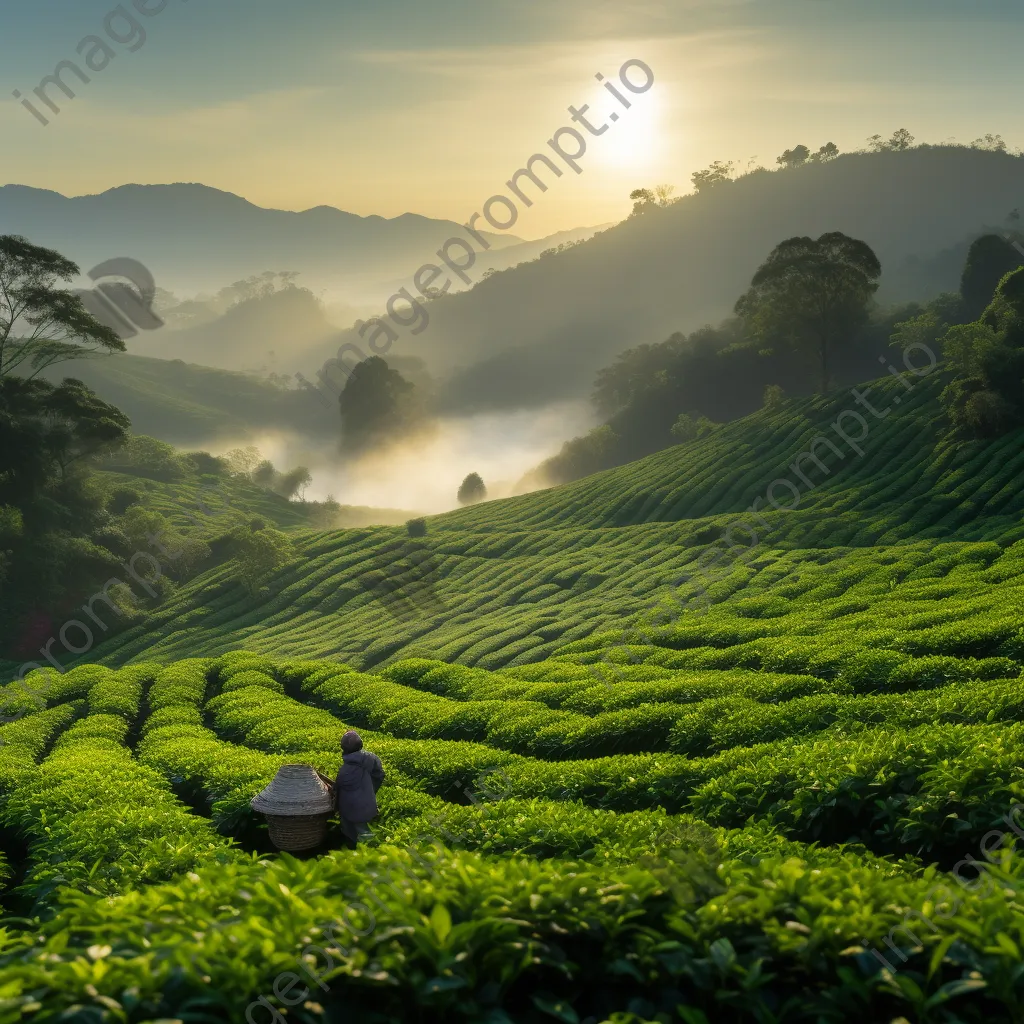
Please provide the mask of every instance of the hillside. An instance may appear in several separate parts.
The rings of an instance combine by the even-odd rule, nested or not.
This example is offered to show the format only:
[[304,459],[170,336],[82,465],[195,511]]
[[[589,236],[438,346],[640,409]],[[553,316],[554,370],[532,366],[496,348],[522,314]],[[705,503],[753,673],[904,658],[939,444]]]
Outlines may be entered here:
[[144,332],[127,342],[128,352],[166,359],[173,359],[231,370],[254,372],[263,369],[289,376],[300,353],[323,346],[337,334],[337,328],[328,320],[320,303],[308,289],[288,288],[266,297],[240,302],[211,322],[173,331],[165,328],[154,332]]
[[[912,385],[889,377],[870,386],[874,407],[893,411],[846,442],[832,428],[853,405],[847,394],[794,403],[722,427],[709,437],[564,487],[429,518],[423,539],[390,528],[326,531],[290,526],[297,557],[274,573],[264,594],[246,595],[226,562],[171,593],[143,622],[95,649],[88,664],[4,687],[0,738],[0,823],[8,836],[0,866],[10,927],[0,966],[11,1011],[56,1020],[95,1006],[97,1020],[186,1019],[201,1004],[209,1020],[277,1019],[300,982],[311,1019],[519,1024],[731,1021],[827,1022],[912,1020],[948,1024],[1017,1020],[1023,1001],[1021,863],[1010,846],[1023,796],[1024,545],[1021,429],[988,444],[944,441],[939,373]],[[316,856],[278,857],[251,802],[284,764],[307,763],[333,778],[342,734],[354,727],[386,766],[372,837],[353,852],[334,825]],[[757,542],[726,531],[779,479],[799,480],[792,465],[813,474],[795,509],[764,512],[769,532]],[[842,441],[841,459],[821,448],[827,474],[799,458],[825,434]],[[977,877],[960,875],[968,851],[982,849]]]
[[330,439],[338,436],[338,419],[316,399],[297,387],[283,388],[263,377],[186,362],[174,356],[173,346],[164,359],[127,354],[71,361],[48,370],[44,376],[55,382],[70,376],[81,380],[106,401],[125,411],[137,432],[183,446],[208,444],[219,439],[235,443],[271,430],[290,430],[311,438]]
[[[754,557],[736,563],[727,579],[710,588],[725,601],[720,614],[744,616],[725,598],[770,596],[781,583],[800,595],[835,578],[868,579],[873,601],[876,577],[901,580],[904,571],[884,569],[887,564],[947,564],[950,543],[980,545],[978,551],[1003,551],[1024,537],[1020,520],[1024,496],[1016,485],[1022,436],[1019,430],[989,444],[944,442],[945,423],[937,397],[944,381],[937,375],[919,382],[903,404],[904,386],[893,378],[871,384],[873,396],[893,410],[860,445],[864,456],[843,445],[844,459],[819,448],[830,473],[826,478],[809,463],[814,489],[801,485],[801,504],[792,511],[765,510],[764,496],[772,481],[784,475],[800,483],[787,467],[853,403],[846,394],[795,402],[722,426],[710,437],[565,486],[430,517],[426,538],[411,540],[401,528],[293,533],[298,556],[274,576],[268,591],[255,600],[239,590],[228,564],[187,584],[144,624],[97,647],[93,657],[109,665],[140,657],[162,660],[240,648],[295,657],[334,656],[366,669],[400,657],[425,656],[493,669],[548,658],[568,644],[620,628],[673,589],[674,582],[693,576],[698,559],[741,517],[759,536]],[[410,557],[436,597],[437,607],[397,608],[381,598],[389,572],[416,587]],[[757,499],[769,533],[743,513]],[[991,602],[1008,602],[1009,579],[991,590]],[[738,525],[729,540],[740,547],[750,541]],[[681,602],[696,592],[692,580],[678,591]],[[890,597],[899,607],[905,593],[896,589]]]
[[[1024,204],[1024,158],[960,147],[935,147],[898,153],[850,154],[829,163],[773,173],[761,171],[616,226],[565,252],[499,273],[466,292],[430,302],[430,330],[415,338],[403,331],[391,353],[421,355],[436,378],[448,378],[443,403],[452,411],[541,405],[562,397],[587,395],[595,371],[612,356],[636,344],[661,342],[675,331],[690,331],[728,316],[758,266],[781,239],[839,230],[869,243],[884,266],[879,302],[925,299],[957,285],[966,245],[987,226],[1001,227],[1010,211]],[[352,332],[343,339],[362,345]]]

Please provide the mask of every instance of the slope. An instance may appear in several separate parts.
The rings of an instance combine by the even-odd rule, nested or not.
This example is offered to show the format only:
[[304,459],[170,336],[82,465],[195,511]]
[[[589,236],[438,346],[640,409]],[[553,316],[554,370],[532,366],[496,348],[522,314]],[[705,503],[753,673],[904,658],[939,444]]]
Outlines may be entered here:
[[[454,411],[539,405],[561,397],[586,395],[595,371],[616,353],[637,344],[661,342],[675,331],[690,331],[727,316],[758,266],[779,241],[792,236],[838,230],[869,242],[885,268],[880,302],[927,298],[950,284],[943,274],[930,287],[906,284],[908,260],[930,257],[975,238],[985,225],[1001,225],[1010,211],[1024,202],[1024,158],[960,147],[935,147],[899,153],[851,154],[830,163],[771,173],[763,170],[638,218],[632,218],[569,250],[492,276],[468,292],[431,301],[429,330],[414,338],[402,331],[391,352],[421,355],[435,377],[448,377],[446,403]],[[342,338],[365,351],[364,342],[352,331]]]
[[[71,361],[52,368],[44,375],[55,382],[69,376],[82,380],[104,400],[128,414],[134,431],[178,445],[209,444],[217,439],[236,442],[273,430],[291,431],[310,438],[327,439],[338,436],[338,420],[322,403],[302,389],[282,387],[263,377],[186,362],[176,358],[157,358],[119,353],[113,356]],[[166,335],[171,357],[176,334]]]
[[[230,563],[195,579],[151,613],[147,622],[97,647],[96,658],[108,664],[222,653],[242,646],[284,656],[337,656],[365,668],[400,657],[426,656],[491,668],[540,660],[572,643],[619,629],[667,601],[676,615],[709,593],[713,613],[746,620],[778,595],[801,595],[821,587],[841,604],[844,591],[889,600],[896,615],[915,584],[889,594],[919,563],[922,573],[948,574],[953,543],[969,545],[955,595],[993,607],[1015,601],[1016,569],[988,587],[984,573],[991,561],[1024,537],[1020,430],[991,443],[952,444],[943,439],[937,395],[943,383],[938,373],[918,383],[909,399],[896,405],[907,384],[890,377],[871,386],[875,408],[893,410],[861,440],[862,455],[837,445],[841,457],[818,447],[829,475],[802,461],[811,483],[792,510],[767,510],[764,497],[771,482],[787,477],[801,487],[790,466],[852,406],[848,395],[788,404],[788,412],[764,412],[722,427],[711,437],[561,488],[489,503],[431,518],[425,538],[409,538],[401,528],[292,533],[297,557],[277,571],[261,595],[250,597],[235,581]],[[756,500],[766,528],[747,516],[747,531],[736,525]],[[792,503],[790,490],[776,490],[781,506]]]

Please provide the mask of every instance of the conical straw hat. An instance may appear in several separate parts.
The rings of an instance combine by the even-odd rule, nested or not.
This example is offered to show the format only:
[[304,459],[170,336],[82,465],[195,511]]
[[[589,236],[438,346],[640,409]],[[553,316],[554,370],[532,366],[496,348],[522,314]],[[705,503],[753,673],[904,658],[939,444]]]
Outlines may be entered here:
[[273,781],[250,803],[254,810],[267,814],[282,816],[298,816],[330,813],[333,809],[333,802],[329,789],[311,766],[303,764],[290,764],[280,767]]

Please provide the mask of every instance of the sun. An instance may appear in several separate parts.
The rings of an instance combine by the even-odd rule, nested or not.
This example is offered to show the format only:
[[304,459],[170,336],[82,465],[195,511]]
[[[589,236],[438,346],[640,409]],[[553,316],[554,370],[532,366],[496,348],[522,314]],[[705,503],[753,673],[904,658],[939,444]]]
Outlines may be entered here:
[[660,99],[652,92],[642,95],[629,97],[631,104],[630,109],[624,109],[605,91],[594,102],[595,118],[597,122],[596,112],[602,112],[610,130],[598,140],[598,159],[604,166],[633,171],[653,169],[662,155],[663,139]]

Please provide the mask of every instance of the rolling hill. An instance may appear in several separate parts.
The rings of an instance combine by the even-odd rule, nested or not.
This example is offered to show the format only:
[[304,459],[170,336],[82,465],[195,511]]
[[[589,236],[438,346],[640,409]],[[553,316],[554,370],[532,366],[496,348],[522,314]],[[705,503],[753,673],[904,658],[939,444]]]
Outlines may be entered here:
[[[880,303],[924,299],[956,287],[967,245],[988,226],[1000,227],[1013,209],[1024,204],[1024,158],[961,147],[923,147],[899,153],[851,154],[828,163],[772,173],[763,170],[620,224],[567,251],[496,274],[465,292],[431,301],[429,329],[416,337],[402,331],[390,352],[422,357],[435,377],[447,380],[441,403],[452,411],[539,406],[560,398],[586,395],[596,370],[617,353],[637,344],[661,342],[675,331],[690,331],[728,316],[758,266],[781,239],[838,230],[869,242],[884,265]],[[354,331],[340,338],[366,350]],[[309,375],[318,368],[311,362],[301,368]]]
[[[476,1024],[727,1022],[831,1022],[899,1019],[948,1024],[1017,1019],[1024,1000],[1022,868],[1013,844],[1024,797],[1023,430],[986,442],[952,442],[938,404],[943,372],[919,380],[886,378],[869,386],[876,417],[851,429],[852,393],[795,401],[718,428],[712,435],[576,483],[430,518],[423,538],[392,528],[325,531],[287,525],[296,556],[269,576],[263,593],[245,593],[228,561],[191,581],[65,674],[35,672],[0,692],[0,815],[5,941],[0,957],[5,1006],[12,1015],[135,1023],[202,1016],[213,1021],[297,1019]],[[306,764],[333,778],[341,735],[355,727],[386,767],[371,838],[351,851],[333,825],[323,845],[296,856],[277,855],[252,800],[285,764]],[[150,497],[168,509],[181,499],[169,484]]]
[[123,410],[130,418],[134,431],[185,447],[222,440],[233,442],[253,437],[268,430],[289,430],[317,440],[338,437],[338,417],[302,389],[281,387],[264,377],[187,362],[176,358],[161,359],[127,353],[67,362],[47,371],[45,377],[55,382],[69,376],[82,380],[104,400]]
[[[145,623],[97,647],[91,657],[112,665],[141,657],[162,660],[238,649],[300,657],[337,657],[361,668],[377,667],[399,657],[432,657],[490,669],[542,660],[569,644],[618,629],[677,588],[683,605],[701,588],[691,580],[709,545],[722,549],[727,527],[741,521],[758,536],[754,558],[737,559],[732,575],[710,587],[732,615],[730,595],[766,596],[792,576],[801,593],[845,572],[890,575],[881,566],[908,558],[944,562],[949,544],[977,544],[985,551],[1012,547],[1023,535],[1024,496],[1017,485],[1022,434],[1018,430],[991,444],[948,442],[938,395],[943,383],[938,371],[872,429],[857,452],[840,444],[841,458],[818,446],[828,476],[810,463],[809,488],[787,467],[855,403],[844,393],[786,404],[718,428],[712,436],[561,487],[429,517],[427,537],[411,541],[400,528],[294,533],[298,557],[278,573],[258,600],[240,591],[229,564],[186,585]],[[427,565],[437,610],[388,609],[386,574],[408,581],[411,559]],[[770,510],[764,497],[774,479],[788,476],[801,491],[798,508],[788,511]],[[893,377],[871,384],[880,408],[906,393]],[[741,548],[749,534],[738,525],[729,539]],[[757,499],[763,526],[747,511]],[[785,489],[779,503],[792,501]]]

